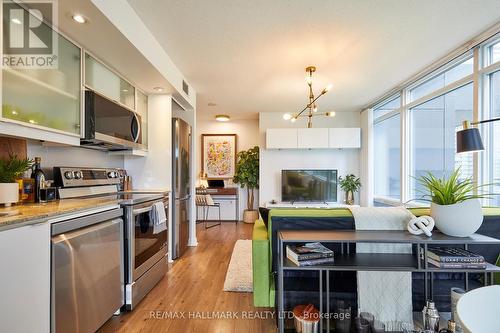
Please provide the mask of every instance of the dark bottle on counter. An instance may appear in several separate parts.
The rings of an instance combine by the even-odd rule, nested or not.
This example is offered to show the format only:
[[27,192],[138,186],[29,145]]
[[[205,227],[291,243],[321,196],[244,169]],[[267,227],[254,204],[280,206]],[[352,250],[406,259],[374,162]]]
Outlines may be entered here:
[[44,185],[45,181],[45,175],[41,168],[41,158],[39,157],[35,157],[35,162],[32,168],[32,171],[31,178],[34,179],[34,196],[35,202],[40,202],[40,188]]

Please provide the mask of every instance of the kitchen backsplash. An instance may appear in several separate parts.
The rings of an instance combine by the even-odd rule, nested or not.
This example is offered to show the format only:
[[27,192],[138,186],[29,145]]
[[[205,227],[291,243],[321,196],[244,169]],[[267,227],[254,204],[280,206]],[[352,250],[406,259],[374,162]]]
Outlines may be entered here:
[[48,179],[53,179],[53,173],[52,169],[54,166],[95,167],[106,167],[123,168],[124,162],[123,156],[110,155],[106,152],[78,147],[54,146],[45,146],[38,142],[34,141],[28,141],[27,148],[27,156],[31,158],[38,156],[42,158],[42,168]]

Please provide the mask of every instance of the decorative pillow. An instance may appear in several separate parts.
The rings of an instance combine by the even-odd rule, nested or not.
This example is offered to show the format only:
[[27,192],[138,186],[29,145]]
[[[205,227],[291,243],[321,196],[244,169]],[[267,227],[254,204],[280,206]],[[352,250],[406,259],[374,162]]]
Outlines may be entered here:
[[268,225],[268,221],[269,211],[270,209],[263,207],[259,207],[259,212],[264,223],[267,229]]

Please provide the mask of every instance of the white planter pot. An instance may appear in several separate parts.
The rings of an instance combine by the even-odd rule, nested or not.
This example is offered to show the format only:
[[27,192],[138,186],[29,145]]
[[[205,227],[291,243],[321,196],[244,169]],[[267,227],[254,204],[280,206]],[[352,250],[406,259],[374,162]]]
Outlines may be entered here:
[[13,203],[17,203],[19,200],[19,184],[17,183],[0,183],[0,204],[5,204],[5,206],[9,206]]
[[445,234],[456,237],[467,237],[472,235],[481,227],[483,220],[483,216],[481,204],[478,199],[471,199],[463,202],[451,205],[439,205],[431,202],[431,216],[434,218],[436,227]]

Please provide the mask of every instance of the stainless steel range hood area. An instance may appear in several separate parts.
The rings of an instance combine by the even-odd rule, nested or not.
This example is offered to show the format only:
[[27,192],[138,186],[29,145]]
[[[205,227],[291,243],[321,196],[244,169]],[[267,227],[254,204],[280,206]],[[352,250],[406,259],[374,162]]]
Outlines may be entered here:
[[85,95],[84,138],[81,139],[81,146],[102,150],[110,151],[134,149],[142,149],[146,147],[142,144],[141,133],[141,116],[132,110],[92,90],[86,90]]

